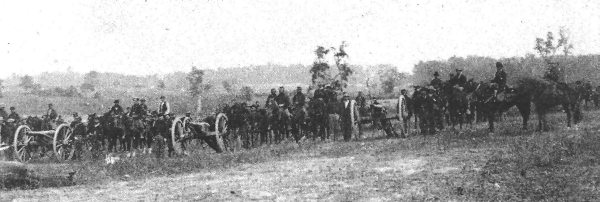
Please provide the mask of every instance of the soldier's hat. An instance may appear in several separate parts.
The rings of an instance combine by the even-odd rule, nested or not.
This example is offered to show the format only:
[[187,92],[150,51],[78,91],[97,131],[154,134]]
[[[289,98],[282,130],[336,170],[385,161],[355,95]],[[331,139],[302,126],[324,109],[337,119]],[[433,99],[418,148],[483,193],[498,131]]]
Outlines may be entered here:
[[49,103],[48,106],[53,106],[53,104],[51,103]]
[[141,102],[145,102],[147,100],[145,98],[141,98],[140,100]]
[[75,117],[79,116],[77,112],[74,112],[73,115]]
[[160,99],[164,99],[166,97],[161,95],[160,98]]
[[501,62],[496,62],[496,67],[500,68],[504,66],[503,65]]
[[191,114],[191,112],[187,112],[186,111],[185,116],[190,116]]
[[136,97],[137,98],[133,98],[133,101],[139,101],[140,99]]
[[13,105],[12,107],[11,105],[10,110],[15,110],[16,109]]
[[118,100],[114,100],[114,103],[118,103],[121,102],[117,99]]
[[456,71],[463,71],[463,69],[461,68],[456,68]]
[[436,71],[436,73],[435,71],[433,75],[435,76],[439,76],[439,72]]

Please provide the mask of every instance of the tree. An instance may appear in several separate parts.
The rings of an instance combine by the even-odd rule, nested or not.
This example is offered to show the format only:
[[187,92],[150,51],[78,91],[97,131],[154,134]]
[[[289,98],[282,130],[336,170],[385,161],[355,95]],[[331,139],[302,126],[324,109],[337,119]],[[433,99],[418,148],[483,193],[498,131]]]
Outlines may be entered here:
[[388,67],[379,70],[379,74],[381,82],[381,86],[384,93],[389,94],[394,92],[394,88],[399,85],[400,85],[403,80],[407,78],[407,74],[399,72],[398,71],[395,67],[388,66]]
[[3,84],[4,80],[0,79],[0,98],[4,97],[3,96],[3,92],[2,94],[4,88]]
[[[327,49],[322,46],[318,46],[314,53],[317,57],[310,70],[312,77],[311,79],[313,86],[330,85],[337,90],[342,91],[347,85],[349,76],[353,74],[353,70],[347,63],[348,55],[344,50],[347,45],[344,40],[338,49],[332,47]],[[327,61],[326,57],[330,51],[333,51],[333,55],[336,67],[337,67],[335,76],[332,76],[331,68]]]
[[186,79],[189,81],[190,85],[188,91],[197,102],[196,106],[196,110],[197,114],[201,114],[202,104],[202,99],[201,95],[203,91],[203,90],[207,90],[207,86],[203,86],[203,82],[204,70],[197,69],[194,65],[191,71],[187,74]]
[[242,98],[246,101],[251,101],[254,95],[254,91],[251,87],[247,86],[245,86],[240,89]]
[[544,77],[550,80],[557,81],[557,82],[564,81],[564,71],[561,69],[557,60],[557,52],[561,52],[565,57],[571,54],[573,47],[570,41],[570,37],[567,30],[562,26],[559,31],[559,37],[556,41],[553,32],[547,32],[546,39],[542,38],[536,38],[536,43],[534,48],[543,59],[547,66],[546,73]]
[[202,83],[203,83],[204,70],[198,69],[194,66],[191,71],[187,76],[186,78],[189,82],[190,86],[188,92],[194,97],[195,97],[201,94],[204,88]]
[[80,88],[83,92],[85,90],[94,91],[96,86],[99,84],[99,73],[96,71],[90,71],[84,75],[84,80],[83,84],[81,84]]
[[163,89],[167,88],[166,87],[164,80],[159,80],[158,83],[158,88]]
[[228,81],[224,80],[223,82],[222,80],[222,85],[225,90],[229,93],[231,93],[233,91],[231,83]]
[[34,85],[33,77],[29,76],[30,75],[26,75],[20,78],[20,82],[19,86],[27,90],[27,89],[31,89],[34,88],[35,84]]

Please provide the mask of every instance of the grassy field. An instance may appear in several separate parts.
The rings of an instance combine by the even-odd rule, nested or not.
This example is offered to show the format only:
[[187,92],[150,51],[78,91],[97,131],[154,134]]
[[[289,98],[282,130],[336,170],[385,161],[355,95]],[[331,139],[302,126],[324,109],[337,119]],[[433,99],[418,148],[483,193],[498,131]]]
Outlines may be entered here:
[[405,139],[390,139],[375,137],[349,142],[319,142],[305,141],[300,145],[289,143],[218,155],[207,149],[195,148],[191,156],[158,160],[149,156],[136,158],[112,165],[106,165],[101,161],[82,161],[63,164],[43,163],[30,165],[38,174],[53,175],[71,170],[78,171],[75,181],[78,185],[70,187],[50,187],[33,190],[5,190],[0,193],[0,201],[20,199],[25,200],[129,200],[212,200],[243,201],[256,199],[285,201],[298,200],[352,201],[356,200],[393,201],[403,200],[514,201],[528,200],[593,201],[600,199],[600,149],[599,124],[600,111],[586,112],[584,122],[575,128],[564,128],[564,114],[554,114],[548,118],[554,127],[551,132],[520,131],[520,117],[511,117],[499,124],[497,133],[489,135],[483,123],[463,131],[446,130],[435,136],[426,137],[415,135]]

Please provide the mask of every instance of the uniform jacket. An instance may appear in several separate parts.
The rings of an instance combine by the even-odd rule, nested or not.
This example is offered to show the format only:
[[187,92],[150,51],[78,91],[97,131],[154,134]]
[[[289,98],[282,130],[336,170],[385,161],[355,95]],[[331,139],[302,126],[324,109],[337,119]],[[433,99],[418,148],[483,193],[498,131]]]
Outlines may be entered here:
[[171,113],[170,108],[170,106],[168,102],[165,101],[160,103],[158,111],[160,115],[161,113],[162,115]]
[[290,100],[288,96],[284,93],[280,93],[275,99],[275,101],[276,101],[278,105],[283,105],[284,108],[288,108],[290,105]]
[[50,120],[55,120],[58,116],[57,111],[56,113],[55,109],[48,109],[46,115]]
[[305,104],[306,99],[304,94],[302,93],[298,93],[294,95],[293,100],[294,105],[299,107],[303,107]]
[[495,83],[496,83],[501,86],[505,86],[506,84],[506,79],[507,75],[505,71],[501,70],[503,71],[496,71],[494,79],[490,82]]

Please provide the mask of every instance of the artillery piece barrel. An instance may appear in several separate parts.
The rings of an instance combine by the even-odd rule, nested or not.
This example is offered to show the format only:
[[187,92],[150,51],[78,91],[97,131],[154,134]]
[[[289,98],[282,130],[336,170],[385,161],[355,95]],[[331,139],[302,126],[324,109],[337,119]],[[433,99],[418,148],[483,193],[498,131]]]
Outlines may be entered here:
[[28,131],[27,134],[30,135],[42,135],[46,136],[53,137],[55,133],[55,130],[49,130],[47,131]]

